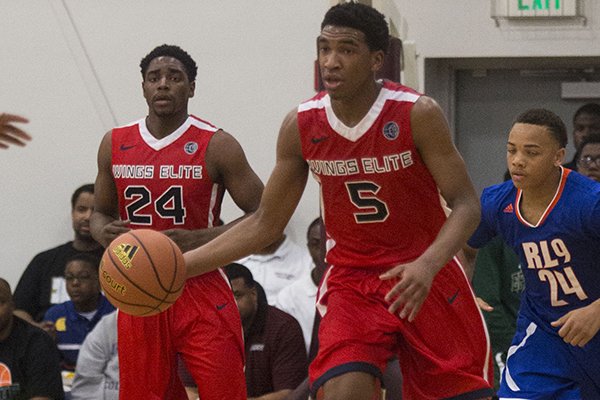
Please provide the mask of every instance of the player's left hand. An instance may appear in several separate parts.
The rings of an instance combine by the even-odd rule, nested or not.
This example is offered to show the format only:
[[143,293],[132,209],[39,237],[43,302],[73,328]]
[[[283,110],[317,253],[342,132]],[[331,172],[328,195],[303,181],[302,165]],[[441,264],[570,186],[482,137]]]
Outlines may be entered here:
[[169,229],[162,232],[175,242],[183,253],[193,249],[199,246],[198,239],[195,231],[183,229]]
[[425,262],[418,259],[410,263],[399,265],[380,275],[380,279],[384,280],[395,279],[399,280],[387,294],[385,300],[390,303],[388,310],[390,313],[394,314],[400,309],[399,315],[401,319],[408,317],[409,322],[413,321],[417,315],[428,294],[431,287],[435,272],[434,268]]
[[593,303],[588,306],[573,310],[563,316],[550,324],[555,327],[561,327],[558,332],[565,342],[575,346],[583,347],[597,334],[600,329],[600,320],[598,312],[600,304]]

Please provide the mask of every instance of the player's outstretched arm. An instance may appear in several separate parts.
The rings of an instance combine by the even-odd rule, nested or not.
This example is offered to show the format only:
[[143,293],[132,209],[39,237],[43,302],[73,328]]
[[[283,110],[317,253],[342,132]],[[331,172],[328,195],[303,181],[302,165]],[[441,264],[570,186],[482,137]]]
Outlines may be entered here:
[[434,179],[442,195],[452,210],[433,243],[419,258],[410,263],[397,266],[382,275],[382,279],[400,279],[386,297],[390,304],[389,311],[393,313],[399,311],[402,318],[407,317],[411,322],[416,316],[428,293],[435,274],[453,257],[459,252],[479,223],[480,207],[476,193],[468,175],[464,162],[453,143],[446,120],[438,104],[431,98],[423,96],[415,104],[411,112],[411,128],[415,144],[423,160]]
[[279,238],[292,215],[300,199],[306,184],[308,173],[308,167],[302,156],[296,113],[295,109],[286,116],[280,131],[277,144],[277,157],[275,167],[267,183],[258,210],[215,239],[200,247],[184,254],[188,277],[199,275],[208,272],[245,256],[259,251]]
[[27,118],[17,115],[5,113],[0,113],[0,148],[5,149],[9,147],[9,145],[25,146],[27,141],[31,140],[31,136],[14,124],[17,123],[25,123],[29,122]]
[[575,346],[583,347],[596,335],[600,329],[600,298],[587,306],[571,311],[556,321],[550,324],[555,327],[560,327],[558,332],[565,342]]
[[239,208],[244,212],[244,216],[225,225],[213,228],[193,230],[175,229],[170,229],[163,232],[176,242],[183,252],[196,248],[206,243],[233,226],[243,218],[258,208],[264,186],[260,179],[251,167],[241,146],[235,138],[227,132],[219,131],[212,138],[209,144],[206,155],[206,162],[208,173],[213,182],[221,183]]
[[90,221],[90,227],[92,235],[96,241],[106,247],[119,235],[130,230],[128,226],[128,221],[123,221],[119,220],[117,191],[112,175],[111,169],[112,149],[111,130],[103,138],[98,151],[98,171],[94,188],[94,209]]

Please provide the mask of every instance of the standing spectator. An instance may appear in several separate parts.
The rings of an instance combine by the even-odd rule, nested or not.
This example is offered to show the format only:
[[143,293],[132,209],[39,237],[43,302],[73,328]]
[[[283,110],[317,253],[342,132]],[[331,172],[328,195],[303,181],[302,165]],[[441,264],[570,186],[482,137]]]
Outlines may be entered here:
[[46,313],[44,317],[44,323],[50,323],[57,345],[62,357],[62,370],[74,371],[80,347],[88,333],[93,329],[103,316],[114,311],[114,307],[100,291],[100,285],[98,276],[99,260],[87,254],[77,254],[67,261],[65,275],[67,290],[70,300],[60,304],[52,306]]
[[94,184],[85,184],[75,190],[71,198],[71,216],[74,239],[64,244],[38,254],[32,260],[21,277],[15,290],[14,297],[18,316],[31,322],[40,322],[48,308],[54,304],[59,304],[69,300],[64,279],[66,260],[79,253],[89,254],[100,259],[103,253],[103,247],[92,238],[90,231],[90,218],[94,205]]
[[0,399],[8,399],[27,400],[31,399],[40,400],[59,400],[64,398],[61,375],[59,364],[59,355],[51,338],[43,331],[13,314],[14,306],[10,286],[6,280],[0,277]]
[[21,116],[7,113],[0,113],[0,149],[5,149],[12,145],[24,146],[26,145],[25,141],[31,140],[31,136],[13,123],[28,123],[27,119]]
[[310,275],[308,267],[312,261],[309,253],[306,249],[294,242],[286,235],[282,235],[279,239],[261,251],[241,259],[236,262],[246,266],[252,273],[256,282],[260,283],[266,292],[267,300],[270,305],[274,305],[278,294],[282,289],[299,280]]
[[[574,147],[577,150],[581,147],[581,143],[588,135],[595,134],[600,134],[600,104],[596,103],[587,103],[575,111],[573,118],[573,132],[572,134]],[[563,165],[570,169],[577,170],[577,160],[579,157],[578,151],[569,163]]]
[[600,134],[594,134],[587,137],[582,141],[578,150],[579,156],[577,160],[577,171],[582,174],[596,181],[600,182]]
[[285,287],[278,293],[274,306],[291,315],[299,322],[302,329],[307,351],[309,351],[315,318],[317,289],[323,275],[327,267],[321,246],[322,242],[322,221],[320,216],[309,225],[307,233],[307,245],[312,261],[310,268],[310,274],[303,275],[300,279]]
[[225,271],[231,283],[243,326],[245,343],[246,363],[245,373],[248,396],[249,400],[282,400],[295,389],[306,377],[308,373],[308,365],[302,331],[297,321],[290,315],[274,307],[267,304],[266,297],[259,283],[255,282],[249,269],[240,264],[232,263],[225,267]]
[[85,339],[79,353],[73,382],[70,394],[72,400],[119,400],[119,368],[117,348],[117,312],[115,311],[103,317]]

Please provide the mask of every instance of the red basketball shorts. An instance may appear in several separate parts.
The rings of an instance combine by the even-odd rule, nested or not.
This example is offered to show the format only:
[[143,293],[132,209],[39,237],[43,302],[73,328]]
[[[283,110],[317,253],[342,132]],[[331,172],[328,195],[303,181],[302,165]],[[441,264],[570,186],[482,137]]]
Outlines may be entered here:
[[177,353],[181,354],[187,368],[197,384],[200,398],[204,400],[246,399],[243,334],[238,310],[228,281],[220,269],[212,272],[187,280],[183,293],[173,306],[159,314],[147,317],[134,317],[120,312],[118,320],[118,345],[120,376],[120,398],[130,400],[187,400],[187,396],[177,372]]
[[429,294],[415,320],[411,322],[387,311],[389,305],[384,298],[397,281],[393,280],[383,281],[378,277],[386,269],[331,267],[321,285],[317,305],[322,317],[319,332],[319,352],[309,369],[312,397],[327,380],[348,372],[366,372],[380,379],[388,361],[397,355],[400,362],[403,379],[403,398],[412,400],[429,399],[477,399],[492,395],[493,371],[491,362],[489,340],[485,323],[465,274],[457,262],[451,261],[435,277]]

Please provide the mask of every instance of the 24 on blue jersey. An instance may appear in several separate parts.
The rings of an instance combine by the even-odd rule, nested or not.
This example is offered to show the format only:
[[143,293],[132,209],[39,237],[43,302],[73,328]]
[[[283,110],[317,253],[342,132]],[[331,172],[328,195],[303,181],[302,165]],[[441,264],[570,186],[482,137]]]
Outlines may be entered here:
[[509,181],[485,189],[482,195],[482,219],[479,227],[468,243],[472,247],[479,248],[496,235],[501,235],[506,243],[519,255],[525,279],[526,288],[522,300],[521,311],[543,329],[553,332],[557,330],[549,324],[570,311],[588,305],[600,297],[600,184],[575,172],[561,167],[561,177],[559,186],[553,199],[539,221],[526,221],[520,211],[520,205],[524,194]]

